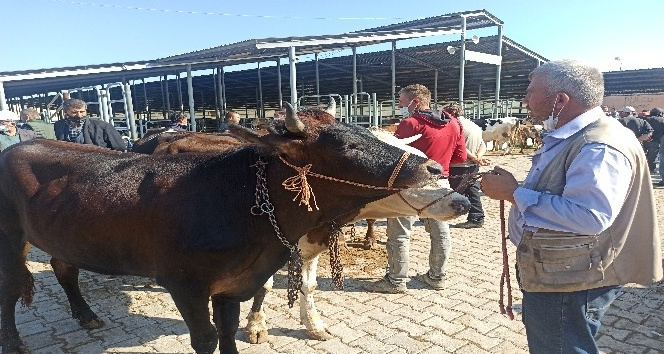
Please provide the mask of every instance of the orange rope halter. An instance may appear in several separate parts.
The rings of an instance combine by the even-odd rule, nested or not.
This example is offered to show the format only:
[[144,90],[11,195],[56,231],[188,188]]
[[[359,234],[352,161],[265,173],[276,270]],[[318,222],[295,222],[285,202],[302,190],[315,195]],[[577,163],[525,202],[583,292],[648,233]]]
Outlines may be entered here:
[[288,162],[281,156],[278,157],[283,163],[297,171],[297,175],[290,177],[283,181],[282,185],[286,190],[295,192],[297,193],[293,200],[294,201],[300,198],[299,205],[306,204],[308,212],[313,210],[310,204],[310,199],[313,199],[314,207],[319,210],[316,204],[315,195],[307,179],[307,175],[319,178],[371,189],[394,190],[400,190],[403,188],[393,188],[392,186],[404,164],[410,155],[410,152],[404,152],[395,167],[387,183],[387,187],[383,187],[364,184],[331,177],[311,172],[312,164],[308,164],[303,167],[294,166]]

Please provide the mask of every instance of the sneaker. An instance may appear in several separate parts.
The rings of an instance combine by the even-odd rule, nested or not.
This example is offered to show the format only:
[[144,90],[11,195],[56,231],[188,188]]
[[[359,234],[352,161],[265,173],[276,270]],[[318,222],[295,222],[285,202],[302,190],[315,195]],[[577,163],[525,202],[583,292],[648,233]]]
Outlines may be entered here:
[[483,221],[470,221],[471,220],[458,224],[455,225],[455,228],[469,229],[474,228],[479,228],[483,227]]
[[362,286],[363,289],[372,292],[385,293],[392,294],[407,293],[407,288],[405,284],[401,284],[397,285],[392,283],[385,277],[380,280],[374,282],[364,283]]
[[414,278],[419,281],[428,285],[435,290],[440,290],[444,289],[445,278],[444,277],[440,279],[433,279],[429,277],[428,272],[423,274],[419,274]]

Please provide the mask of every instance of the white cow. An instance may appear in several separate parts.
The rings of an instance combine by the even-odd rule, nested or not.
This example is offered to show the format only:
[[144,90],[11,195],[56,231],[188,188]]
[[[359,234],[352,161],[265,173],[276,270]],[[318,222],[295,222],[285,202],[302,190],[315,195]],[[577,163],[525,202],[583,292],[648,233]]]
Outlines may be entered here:
[[493,142],[493,150],[501,149],[505,142],[508,146],[504,153],[505,154],[509,153],[511,149],[511,145],[514,139],[514,135],[519,124],[520,120],[514,117],[504,117],[506,118],[487,119],[486,124],[483,129],[482,137],[485,142]]
[[[469,208],[469,200],[464,196],[459,194],[448,188],[441,187],[436,180],[422,188],[404,190],[378,201],[370,203],[360,210],[345,223],[352,223],[361,219],[372,218],[380,219],[384,218],[417,215],[426,218],[431,218],[446,221],[467,213]],[[316,309],[313,295],[316,285],[318,257],[328,249],[330,231],[331,227],[327,226],[311,232],[299,240],[298,245],[302,253],[303,266],[302,271],[303,284],[301,289],[300,306],[300,318],[311,338],[324,341],[333,337]],[[245,329],[249,343],[260,343],[267,340],[267,326],[265,320],[265,315],[262,309],[262,301],[266,293],[272,286],[272,279],[270,279],[263,290],[254,297],[254,304],[248,318],[248,323]],[[391,134],[378,129],[370,129],[375,136],[382,140],[418,155],[424,155],[420,151],[404,144],[412,142],[417,138],[398,139]]]

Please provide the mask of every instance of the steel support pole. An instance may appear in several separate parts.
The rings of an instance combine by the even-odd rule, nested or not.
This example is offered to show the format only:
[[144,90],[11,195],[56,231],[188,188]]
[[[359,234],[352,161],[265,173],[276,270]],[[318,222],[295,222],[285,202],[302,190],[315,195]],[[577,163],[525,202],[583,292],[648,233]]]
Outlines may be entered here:
[[146,88],[145,78],[140,79],[142,80],[143,88],[142,86],[143,91],[144,99],[145,104],[144,107],[146,114],[146,118],[148,121],[151,120],[150,108],[149,107],[148,98]]
[[283,105],[282,82],[282,79],[280,67],[280,63],[281,59],[280,58],[276,60],[277,77],[278,93],[278,102],[279,108],[280,110]]
[[193,81],[191,69],[191,64],[187,64],[186,68],[187,70],[187,85],[189,102],[189,106],[190,122],[192,131],[197,132],[196,126],[195,113],[194,100]]
[[439,70],[437,69],[435,69],[434,74],[434,109],[438,109],[438,84]]
[[166,103],[164,92],[164,88],[162,78],[162,76],[159,76],[160,87],[162,103],[162,117],[165,118],[166,116],[166,110],[165,101]]
[[464,86],[465,64],[465,39],[467,22],[467,18],[464,16],[462,19],[462,24],[460,58],[460,66],[459,89],[459,103],[463,111],[464,108]]
[[218,120],[221,116],[219,106],[219,99],[217,83],[217,68],[213,68],[212,71],[213,84],[214,92],[215,112],[215,116]]
[[7,97],[5,97],[5,87],[1,80],[0,82],[0,111],[6,111],[7,109]]
[[260,65],[260,61],[257,65],[258,85],[258,94],[259,104],[257,107],[259,111],[256,117],[265,118],[264,109],[263,97],[262,84],[261,70]]
[[351,101],[351,116],[355,116],[356,114],[357,95],[358,91],[357,84],[357,52],[356,47],[352,47],[352,65],[353,95]]
[[136,122],[134,112],[132,94],[131,86],[129,82],[125,82],[124,85],[125,102],[126,106],[126,112],[129,123],[130,134],[130,138],[135,141],[138,137],[136,126]]
[[295,109],[297,106],[297,90],[296,83],[297,85],[296,72],[296,60],[295,47],[291,46],[289,49],[289,53],[290,75],[290,88],[291,100],[291,104]]
[[221,66],[217,67],[217,81],[215,85],[217,88],[217,94],[219,97],[219,115],[220,123],[224,118],[224,114],[226,113],[224,109],[224,95],[221,91],[221,77],[223,74],[223,68],[224,67]]
[[482,104],[482,85],[480,84],[478,88],[478,95],[477,112],[477,116],[473,118],[475,119],[479,119],[481,118]]
[[102,95],[101,95],[99,87],[95,86],[95,92],[97,96],[99,113],[99,119],[104,120],[103,108],[102,99]]
[[221,85],[222,105],[224,114],[226,113],[227,109],[227,98],[226,94],[225,77],[225,70],[223,66],[221,68]]
[[176,85],[177,90],[179,107],[179,111],[182,112],[183,112],[183,102],[182,95],[181,80],[180,73],[177,73],[176,75],[177,83],[177,87]]
[[[501,77],[502,61],[501,59],[501,64],[497,65],[496,74],[495,100],[495,112],[494,117],[498,117],[497,113],[497,109],[500,99]],[[502,33],[502,25],[498,25],[498,56],[502,57],[502,44],[503,40]]]
[[167,114],[165,118],[167,118],[171,111],[170,97],[168,79],[168,75],[166,75],[164,76],[165,80],[165,86],[166,102]]
[[316,87],[317,105],[320,105],[320,91],[319,72],[319,53],[315,53],[315,73]]
[[397,101],[396,94],[396,41],[392,41],[391,65],[391,86],[392,108],[392,118],[395,118],[396,114],[396,99]]
[[101,97],[100,119],[105,120],[103,121],[109,122],[110,120],[109,114],[108,97],[107,90],[102,89],[98,91]]

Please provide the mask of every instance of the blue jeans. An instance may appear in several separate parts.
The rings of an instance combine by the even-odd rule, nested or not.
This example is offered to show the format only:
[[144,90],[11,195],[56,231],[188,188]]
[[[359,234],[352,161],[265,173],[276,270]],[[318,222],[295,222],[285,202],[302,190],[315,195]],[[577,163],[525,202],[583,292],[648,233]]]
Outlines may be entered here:
[[659,172],[660,176],[664,181],[664,153],[660,152],[659,155]]
[[600,327],[600,320],[622,289],[622,285],[606,287],[574,292],[558,293],[532,292],[523,291],[522,320],[525,326],[530,354],[536,354],[599,353],[598,348],[594,338]]
[[[408,274],[409,268],[409,252],[410,238],[412,231],[412,227],[417,218],[414,216],[410,217],[387,218],[387,242],[386,247],[388,264],[386,270],[386,275],[390,282],[397,285],[402,284],[406,284],[409,280]],[[436,280],[441,279],[445,276],[445,271],[446,261],[449,257],[451,250],[451,239],[448,223],[432,219],[423,219],[425,226],[425,230],[429,232],[431,242],[429,256],[429,277]]]

